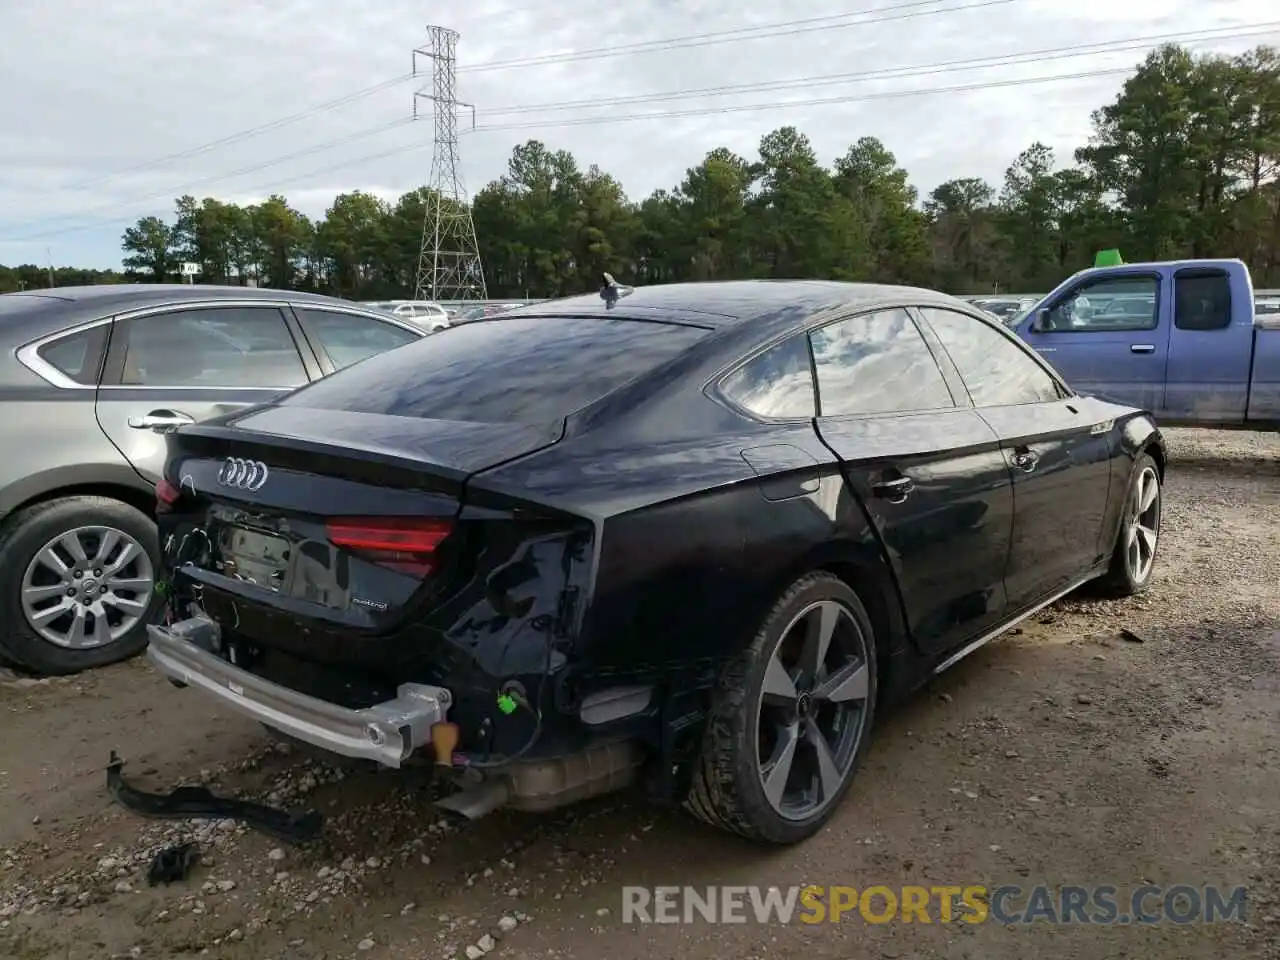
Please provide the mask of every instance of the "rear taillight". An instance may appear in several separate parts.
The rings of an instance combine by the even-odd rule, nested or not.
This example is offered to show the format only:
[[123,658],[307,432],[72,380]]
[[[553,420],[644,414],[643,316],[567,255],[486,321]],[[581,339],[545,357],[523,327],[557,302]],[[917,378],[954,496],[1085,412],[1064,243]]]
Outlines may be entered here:
[[171,508],[181,497],[181,491],[163,478],[155,485],[156,503],[156,513],[168,512]]
[[326,524],[328,539],[335,545],[352,551],[371,562],[415,576],[426,576],[434,570],[437,549],[452,530],[452,522],[444,519],[364,517],[345,517],[330,519]]

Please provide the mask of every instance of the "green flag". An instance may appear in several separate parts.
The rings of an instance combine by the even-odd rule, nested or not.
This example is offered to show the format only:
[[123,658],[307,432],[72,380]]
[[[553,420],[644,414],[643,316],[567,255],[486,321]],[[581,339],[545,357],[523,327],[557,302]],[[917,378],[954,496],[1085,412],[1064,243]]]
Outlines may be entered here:
[[1094,267],[1107,267],[1123,265],[1124,261],[1122,259],[1118,249],[1113,248],[1100,251],[1096,254]]

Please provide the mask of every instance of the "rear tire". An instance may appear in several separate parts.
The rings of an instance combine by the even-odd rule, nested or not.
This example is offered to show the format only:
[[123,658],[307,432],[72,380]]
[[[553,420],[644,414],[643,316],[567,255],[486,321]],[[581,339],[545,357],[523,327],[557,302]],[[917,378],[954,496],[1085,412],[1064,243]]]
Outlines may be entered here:
[[1132,596],[1147,590],[1153,578],[1161,530],[1162,486],[1159,468],[1153,458],[1144,452],[1135,460],[1129,480],[1115,545],[1108,572],[1097,582],[1102,592],[1114,598]]
[[794,582],[773,607],[747,649],[725,667],[716,692],[686,809],[704,822],[753,840],[776,844],[793,844],[815,834],[835,811],[854,778],[869,742],[877,695],[876,643],[870,619],[858,596],[841,579],[825,572],[814,572]]
[[10,517],[0,529],[0,654],[24,669],[42,675],[69,675],[129,659],[147,646],[146,628],[160,603],[154,588],[160,565],[158,536],[153,520],[131,506],[106,497],[73,496],[36,504]]

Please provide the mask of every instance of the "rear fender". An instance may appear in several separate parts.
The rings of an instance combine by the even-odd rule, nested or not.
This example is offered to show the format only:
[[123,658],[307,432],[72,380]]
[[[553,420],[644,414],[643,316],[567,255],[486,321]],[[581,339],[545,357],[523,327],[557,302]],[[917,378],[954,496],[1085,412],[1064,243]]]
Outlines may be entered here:
[[871,618],[876,634],[878,652],[884,657],[894,657],[913,650],[908,637],[902,596],[894,574],[878,545],[844,539],[834,539],[816,547],[779,582],[779,593],[788,584],[808,572],[824,570],[839,576],[859,597]]
[[[889,564],[877,550],[854,541],[834,539],[818,545],[781,572],[772,593],[749,602],[755,622],[759,624],[787,586],[803,575],[822,569],[840,577],[859,595],[873,623],[879,660],[881,702],[897,699],[915,686],[915,652],[907,638],[900,594]],[[630,719],[627,725],[661,760],[651,767],[650,794],[658,802],[679,803],[687,795],[700,751],[720,665],[701,660],[687,664],[684,670],[670,672],[661,682],[661,694],[649,711]]]

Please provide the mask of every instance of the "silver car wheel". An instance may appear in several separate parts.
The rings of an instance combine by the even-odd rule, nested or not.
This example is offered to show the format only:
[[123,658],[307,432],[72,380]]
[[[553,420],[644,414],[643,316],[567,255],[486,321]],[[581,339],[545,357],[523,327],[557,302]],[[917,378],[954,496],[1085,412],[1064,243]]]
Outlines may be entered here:
[[1130,576],[1135,583],[1142,584],[1151,576],[1160,531],[1161,513],[1161,503],[1159,478],[1154,468],[1148,466],[1143,469],[1136,482],[1126,521],[1126,531],[1125,562]]
[[85,526],[72,529],[45,544],[29,562],[21,583],[22,610],[29,625],[44,640],[67,649],[99,648],[120,639],[134,629],[147,612],[155,584],[153,565],[145,548],[125,532],[108,526]]
[[758,772],[765,799],[778,815],[789,820],[807,820],[823,811],[839,794],[848,777],[867,726],[870,683],[868,641],[851,612],[836,600],[823,600],[810,604],[791,621],[768,660],[757,711],[756,742]]

